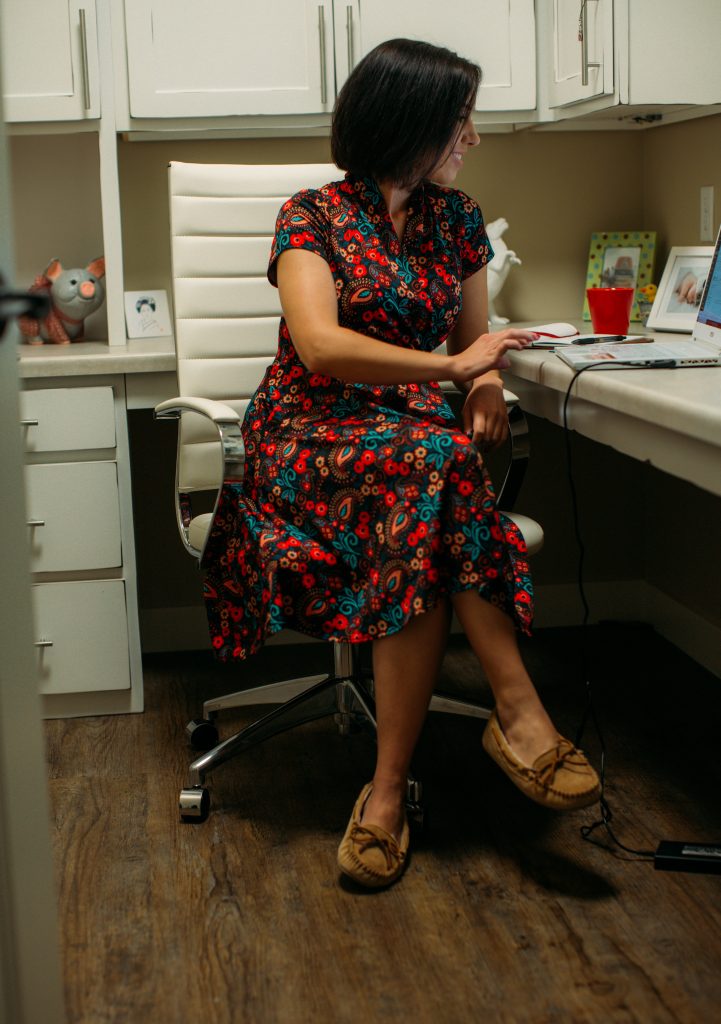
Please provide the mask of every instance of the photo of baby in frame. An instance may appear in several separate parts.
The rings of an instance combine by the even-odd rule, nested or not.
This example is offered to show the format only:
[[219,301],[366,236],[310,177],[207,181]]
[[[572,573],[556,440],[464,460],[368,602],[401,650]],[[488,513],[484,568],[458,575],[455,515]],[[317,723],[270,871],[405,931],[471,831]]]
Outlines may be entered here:
[[702,247],[673,247],[670,252],[652,309],[648,319],[648,327],[658,330],[665,330],[692,333],[707,276],[709,271],[713,254],[713,246]]
[[608,247],[603,254],[603,267],[601,275],[601,287],[629,287],[636,288],[640,258],[640,247]]
[[[631,230],[625,231],[593,232],[591,236],[585,286],[586,288],[597,287],[635,288],[636,292],[631,312],[631,320],[643,320],[639,304],[639,289],[649,285],[653,278],[656,236],[654,231]],[[584,292],[583,320],[590,320],[590,312],[587,299]]]

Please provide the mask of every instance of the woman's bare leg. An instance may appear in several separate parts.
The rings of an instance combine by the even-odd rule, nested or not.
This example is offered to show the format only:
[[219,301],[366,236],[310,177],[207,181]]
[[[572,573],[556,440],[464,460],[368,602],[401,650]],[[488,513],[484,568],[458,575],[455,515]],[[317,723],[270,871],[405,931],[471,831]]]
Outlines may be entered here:
[[398,838],[402,827],[407,775],[412,755],[424,722],[445,649],[449,622],[449,608],[445,600],[430,612],[414,616],[400,632],[373,642],[373,652],[378,750],[372,792],[364,808],[363,822],[378,825]]
[[468,590],[452,597],[452,604],[472,648],[481,663],[494,694],[497,713],[506,738],[518,758],[529,765],[541,754],[553,747],[558,740],[558,734],[543,706],[523,663],[517,643],[514,624],[509,616],[479,596],[477,592]]

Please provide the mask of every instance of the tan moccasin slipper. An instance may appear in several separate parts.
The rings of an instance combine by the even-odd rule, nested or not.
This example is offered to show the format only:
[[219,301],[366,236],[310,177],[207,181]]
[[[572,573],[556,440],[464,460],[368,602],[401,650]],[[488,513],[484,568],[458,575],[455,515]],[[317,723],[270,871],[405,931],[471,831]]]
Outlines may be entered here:
[[396,880],[404,870],[409,844],[409,828],[405,818],[400,841],[379,826],[361,824],[363,810],[372,790],[372,783],[368,783],[361,792],[355,805],[347,828],[338,850],[338,866],[343,873],[362,886],[373,888],[379,888],[390,884]]
[[568,740],[560,736],[557,745],[542,754],[529,766],[517,758],[507,741],[494,710],[483,733],[482,743],[485,750],[520,790],[531,799],[544,806],[556,810],[572,810],[592,805],[600,798],[600,781],[598,775],[583,753]]

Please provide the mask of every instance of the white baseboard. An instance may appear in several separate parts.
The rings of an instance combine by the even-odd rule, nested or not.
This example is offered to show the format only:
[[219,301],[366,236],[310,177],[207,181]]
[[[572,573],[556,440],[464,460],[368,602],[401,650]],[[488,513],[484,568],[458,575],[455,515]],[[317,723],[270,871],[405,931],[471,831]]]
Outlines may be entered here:
[[[653,626],[656,631],[715,675],[721,677],[721,628],[641,579],[587,584],[585,589],[590,611],[589,622],[595,623],[603,619],[646,622]],[[140,617],[143,653],[210,649],[205,611],[201,605],[192,607],[141,609]],[[560,584],[537,587],[535,628],[581,625],[583,612],[576,584]],[[272,645],[319,642],[292,631],[282,631],[267,642]],[[460,632],[460,625],[454,620],[452,632]]]

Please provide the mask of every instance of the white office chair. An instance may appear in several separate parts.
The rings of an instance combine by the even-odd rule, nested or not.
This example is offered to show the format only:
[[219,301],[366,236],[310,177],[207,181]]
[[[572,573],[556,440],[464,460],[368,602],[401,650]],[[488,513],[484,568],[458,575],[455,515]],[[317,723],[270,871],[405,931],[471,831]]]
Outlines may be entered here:
[[[214,514],[193,514],[191,500],[196,492],[219,492],[223,480],[242,478],[244,454],[240,425],[245,408],[276,351],[280,305],[277,291],[267,282],[266,271],[277,212],[284,201],[301,187],[316,187],[343,176],[333,164],[295,165],[220,165],[171,162],[169,170],[172,271],[179,396],[155,407],[156,418],[179,420],[176,478],[176,511],[181,538],[189,554],[200,560]],[[203,783],[208,773],[241,751],[297,725],[333,714],[341,732],[346,733],[358,722],[376,727],[372,682],[362,677],[358,644],[333,643],[333,672],[260,686],[204,702],[203,718],[187,725],[193,747],[206,751],[190,765],[188,785],[180,794],[181,819],[196,822],[206,819],[211,801]],[[527,427],[515,397],[507,394],[511,432],[511,458],[500,496],[504,509],[515,502],[528,456]],[[265,704],[279,705],[239,733],[219,744],[215,719],[220,710]],[[435,693],[430,710],[488,718],[491,710],[479,704]],[[544,537],[540,526],[529,518],[513,515],[531,551],[539,550]],[[408,813],[418,821],[422,816],[420,783],[408,777]]]

